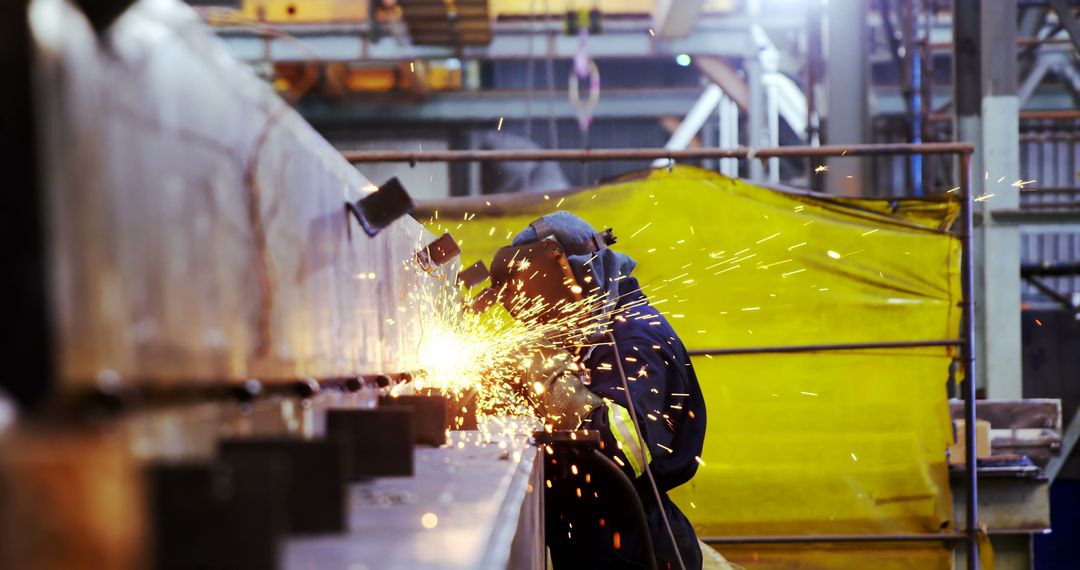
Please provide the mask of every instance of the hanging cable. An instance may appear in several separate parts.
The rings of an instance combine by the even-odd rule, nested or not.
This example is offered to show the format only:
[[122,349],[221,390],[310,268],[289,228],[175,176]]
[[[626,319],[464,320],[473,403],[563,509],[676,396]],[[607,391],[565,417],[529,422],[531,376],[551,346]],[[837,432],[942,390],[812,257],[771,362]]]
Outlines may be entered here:
[[[678,565],[681,570],[687,570],[671,526],[649,463],[645,463],[645,472],[662,518],[665,530],[672,544]],[[621,385],[627,398],[627,403],[636,435],[642,446],[647,445],[641,431],[634,405],[630,398],[630,392],[625,372],[622,366],[622,357],[618,350],[616,340],[612,331],[608,331],[607,336],[611,341]]]

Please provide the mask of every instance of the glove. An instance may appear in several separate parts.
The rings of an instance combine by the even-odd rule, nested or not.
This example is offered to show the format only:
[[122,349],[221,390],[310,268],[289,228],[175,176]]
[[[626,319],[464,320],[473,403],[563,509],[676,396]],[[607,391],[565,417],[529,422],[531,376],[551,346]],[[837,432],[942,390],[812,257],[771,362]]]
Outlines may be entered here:
[[555,429],[570,430],[578,428],[582,421],[596,407],[603,405],[602,399],[587,388],[581,380],[580,369],[572,355],[566,351],[547,351],[534,356],[526,376],[534,391],[544,421]]

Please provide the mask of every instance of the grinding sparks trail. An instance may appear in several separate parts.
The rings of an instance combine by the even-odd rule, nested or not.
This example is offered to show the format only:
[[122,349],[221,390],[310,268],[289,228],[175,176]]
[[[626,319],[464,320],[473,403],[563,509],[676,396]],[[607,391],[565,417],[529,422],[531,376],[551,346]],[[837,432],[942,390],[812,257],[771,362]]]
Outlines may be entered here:
[[[453,280],[437,276],[424,287],[408,293],[408,298],[421,320],[411,324],[418,335],[416,377],[411,383],[395,385],[390,395],[436,392],[445,395],[455,402],[474,402],[481,435],[528,433],[538,428],[536,399],[546,389],[543,383],[532,381],[530,370],[575,366],[565,348],[591,345],[589,338],[594,338],[607,329],[607,319],[600,317],[616,303],[605,298],[587,296],[579,302],[560,302],[550,306],[539,298],[518,298],[513,301],[514,312],[521,320],[515,319],[501,311],[476,311],[466,306],[463,292]],[[560,418],[549,418],[540,419],[549,426]],[[460,426],[465,417],[451,419]]]
[[635,237],[650,226],[652,225],[652,222],[649,222],[646,224],[631,235],[630,238],[634,238]]

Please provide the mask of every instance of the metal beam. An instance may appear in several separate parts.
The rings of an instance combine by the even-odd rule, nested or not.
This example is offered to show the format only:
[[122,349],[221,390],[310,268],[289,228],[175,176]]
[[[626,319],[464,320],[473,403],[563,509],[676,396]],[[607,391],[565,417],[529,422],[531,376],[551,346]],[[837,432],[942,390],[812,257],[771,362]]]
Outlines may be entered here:
[[1037,54],[1035,62],[1025,76],[1018,88],[1018,98],[1021,109],[1035,92],[1048,72],[1055,64],[1057,53],[1045,52],[1041,51]]
[[1052,458],[1048,463],[1044,471],[1049,482],[1052,484],[1068,460],[1080,439],[1080,409],[1078,409],[1070,422],[1063,435],[1059,454]]
[[966,535],[958,533],[930,533],[914,534],[858,534],[854,535],[824,534],[781,536],[710,537],[700,538],[707,545],[788,544],[830,544],[853,543],[901,543],[942,542],[948,544],[963,542],[967,539]]
[[706,78],[720,86],[724,93],[744,111],[748,109],[750,104],[749,88],[744,78],[728,62],[721,58],[705,56],[693,59],[696,66]]
[[[975,145],[976,151],[970,159],[957,161],[957,177],[963,181],[967,195],[963,197],[965,233],[964,240],[966,247],[962,257],[962,279],[967,292],[973,293],[975,279],[973,273],[974,222],[972,197],[977,195],[981,177],[972,174],[980,171],[979,147],[981,83],[979,22],[981,7],[979,0],[954,0],[952,38],[953,42],[954,136],[956,140]],[[965,380],[962,385],[965,396],[965,441],[974,442],[975,383],[980,377],[972,361],[977,353],[978,339],[974,318],[973,298],[964,298],[962,329],[968,342],[965,347],[963,358]],[[970,538],[974,539],[971,529],[978,525],[978,478],[971,470],[965,474],[965,521]],[[967,544],[965,549],[967,569],[978,570],[978,550],[976,544]],[[965,450],[965,466],[970,470],[975,465],[974,446],[969,444]]]
[[1042,293],[1056,302],[1068,311],[1076,312],[1077,308],[1070,297],[1060,292],[1046,284],[1039,278],[1033,275],[1023,275],[1021,277]]
[[[536,47],[530,45],[534,38],[552,35],[553,56],[557,59],[573,58],[580,46],[578,37],[564,34],[561,22],[551,21],[542,23],[495,22],[493,41],[488,46],[465,46],[458,50],[452,47],[410,45],[388,37],[373,43],[369,38],[370,31],[367,25],[304,25],[282,26],[269,31],[251,27],[220,27],[215,30],[233,56],[244,61],[394,61],[449,58],[492,60],[527,59],[538,56]],[[646,20],[604,21],[604,33],[589,37],[589,52],[592,59],[619,59],[674,55],[684,53],[696,56],[742,56],[750,39],[748,19],[739,17],[699,18],[692,33],[684,38],[663,39],[650,34],[651,23]],[[769,17],[766,28],[780,30],[799,30],[804,23],[801,17]]]
[[1080,262],[1070,262],[1066,263],[1051,263],[1025,264],[1021,266],[1021,276],[1038,276],[1042,277],[1055,276],[1071,276],[1080,274]]
[[[866,119],[869,115],[868,102],[869,70],[868,65],[868,0],[830,0],[828,4],[828,20],[826,72],[827,91],[824,139],[829,144],[857,144],[867,140],[868,126]],[[830,161],[829,171],[826,175],[826,189],[831,192],[852,196],[861,195],[861,185],[870,181],[864,161],[845,157]]]
[[1068,33],[1071,40],[1075,48],[1080,52],[1080,24],[1074,16],[1068,3],[1066,0],[1048,0],[1049,6],[1053,9],[1057,16],[1058,20]]
[[[490,90],[432,93],[423,101],[407,101],[376,95],[362,96],[335,102],[322,101],[314,98],[302,100],[296,106],[309,122],[324,124],[344,122],[409,123],[497,121],[501,116],[505,120],[523,119],[529,116],[525,92],[520,90]],[[602,91],[600,103],[594,111],[595,119],[619,119],[630,118],[657,119],[667,116],[685,116],[701,93],[700,88],[656,88],[606,89]],[[896,88],[880,87],[874,91],[877,112],[883,116],[903,113],[902,97]],[[576,117],[564,91],[558,91],[555,97],[555,119],[571,120]],[[534,119],[548,116],[546,97],[540,104],[534,99],[532,113]],[[939,108],[950,100],[946,93],[938,92],[933,104]],[[930,121],[947,120],[947,115],[931,115]],[[785,121],[790,114],[793,121],[802,125],[783,106]],[[725,94],[738,102],[725,89]],[[1031,119],[1044,116],[1032,114]],[[1059,98],[1065,104],[1064,93]]]
[[1020,176],[1019,145],[1019,101],[1017,95],[1017,64],[1015,43],[1017,19],[1016,3],[984,0],[980,14],[980,60],[982,93],[980,143],[982,163],[974,178],[981,180],[981,195],[994,197],[979,203],[981,213],[990,213],[976,233],[977,273],[976,299],[979,304],[977,339],[980,357],[976,377],[982,380],[990,399],[1022,399],[1022,387],[1020,320],[1021,281],[1018,269],[1020,265],[1020,229],[1013,225],[998,223],[997,211],[1019,209],[1019,188],[1012,183]]
[[[682,121],[671,135],[664,148],[670,150],[682,150],[687,148],[704,125],[712,116],[724,95],[723,91],[717,84],[709,84]],[[652,164],[653,167],[663,167],[672,163],[671,159],[655,159]]]
[[764,159],[774,157],[804,157],[950,155],[969,156],[973,150],[972,145],[964,143],[926,143],[922,144],[897,143],[891,144],[834,145],[812,146],[788,146],[772,148],[706,148],[682,150],[670,150],[658,148],[573,149],[505,150],[459,150],[414,152],[388,151],[341,151],[346,160],[355,163],[386,162],[450,162],[537,161],[578,161],[625,160],[667,158],[683,159],[724,158],[749,159]]
[[[319,125],[335,125],[352,122],[394,123],[399,122],[414,122],[418,123],[496,121],[500,118],[517,119],[528,116],[528,104],[524,92],[516,90],[474,91],[437,93],[422,102],[402,101],[398,98],[357,99],[354,104],[328,102],[311,100],[299,102],[297,109],[309,122]],[[644,118],[654,119],[664,116],[684,116],[702,93],[699,88],[645,88],[641,89],[607,89],[602,92],[600,103],[593,112],[594,120]],[[557,119],[576,119],[576,113],[563,90],[556,93],[552,115]]]

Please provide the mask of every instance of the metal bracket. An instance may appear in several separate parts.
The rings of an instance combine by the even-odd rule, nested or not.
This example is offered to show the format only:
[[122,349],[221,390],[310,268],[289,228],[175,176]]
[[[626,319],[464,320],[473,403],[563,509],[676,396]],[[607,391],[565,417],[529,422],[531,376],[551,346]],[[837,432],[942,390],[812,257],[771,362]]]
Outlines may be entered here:
[[381,186],[374,192],[354,203],[348,201],[345,206],[357,219],[369,237],[373,237],[395,220],[407,214],[419,206],[396,177],[391,179]]
[[1080,409],[1078,409],[1063,434],[1061,446],[1059,454],[1050,460],[1044,470],[1048,480],[1052,484],[1061,470],[1067,462],[1072,452],[1080,439]]
[[378,476],[412,476],[414,472],[414,410],[403,407],[389,407],[374,409],[328,409],[326,415],[326,432],[329,437],[346,439],[351,457],[349,479],[355,481]]
[[288,470],[289,482],[284,494],[289,522],[289,532],[298,534],[342,533],[347,527],[347,502],[346,485],[349,479],[351,456],[346,439],[305,440],[293,438],[273,438],[227,439],[219,442],[218,450],[221,461],[238,469],[242,469],[269,461],[282,461]]
[[188,570],[194,568],[210,570],[273,570],[278,567],[278,543],[288,530],[285,496],[289,475],[285,464],[271,457],[264,460],[228,465],[210,463],[151,465],[146,470],[151,500],[150,505],[154,567],[164,570]]

